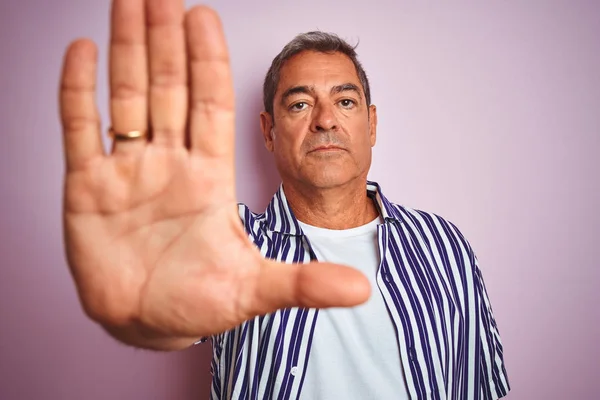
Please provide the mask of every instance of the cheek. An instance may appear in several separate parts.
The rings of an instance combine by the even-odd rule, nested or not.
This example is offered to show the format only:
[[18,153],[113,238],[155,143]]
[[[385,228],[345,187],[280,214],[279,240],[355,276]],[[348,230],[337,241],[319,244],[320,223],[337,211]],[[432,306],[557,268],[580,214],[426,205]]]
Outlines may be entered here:
[[300,163],[302,145],[302,141],[300,140],[299,136],[288,130],[284,131],[281,129],[276,129],[275,133],[274,148],[274,154],[277,164],[282,167],[288,169]]
[[365,126],[362,122],[361,124],[356,124],[353,128],[355,130],[351,131],[356,133],[353,137],[354,147],[363,151],[364,149],[371,148],[371,143],[372,141],[370,129],[369,130],[368,125],[365,130]]
[[370,135],[368,131],[365,134],[358,137],[354,143],[354,149],[357,163],[361,165],[369,164],[371,159],[372,153],[372,140]]
[[277,123],[275,131],[275,146],[280,148],[281,151],[287,154],[297,153],[302,147],[303,141],[305,138],[304,130],[305,122],[305,118],[296,120],[285,118],[280,119]]
[[298,148],[300,148],[302,144],[294,135],[289,132],[276,132],[276,138],[274,143],[280,152],[285,154],[288,156],[298,152]]

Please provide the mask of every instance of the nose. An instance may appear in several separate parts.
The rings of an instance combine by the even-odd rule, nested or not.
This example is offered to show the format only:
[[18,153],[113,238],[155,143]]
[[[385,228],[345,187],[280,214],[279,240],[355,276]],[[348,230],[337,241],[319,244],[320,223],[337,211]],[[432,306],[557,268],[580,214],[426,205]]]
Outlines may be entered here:
[[320,103],[316,106],[313,112],[313,116],[311,126],[312,132],[333,131],[338,130],[338,123],[337,119],[333,105]]

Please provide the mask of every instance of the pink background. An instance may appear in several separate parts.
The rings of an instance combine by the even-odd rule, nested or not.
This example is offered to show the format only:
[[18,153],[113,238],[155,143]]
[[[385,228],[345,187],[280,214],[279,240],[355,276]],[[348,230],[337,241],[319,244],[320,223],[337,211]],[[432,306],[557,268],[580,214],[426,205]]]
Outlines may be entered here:
[[[600,148],[600,3],[592,1],[551,2],[419,5],[394,1],[290,2],[259,0],[251,2],[211,1],[223,18],[232,56],[239,114],[237,150],[239,199],[261,211],[279,182],[270,157],[262,146],[258,128],[262,79],[273,56],[297,33],[318,28],[336,32],[353,42],[360,38],[359,54],[371,79],[373,99],[379,110],[379,134],[370,178],[381,183],[387,195],[396,202],[438,213],[457,223],[470,240],[479,256],[505,348],[505,361],[513,389],[509,399],[598,399],[597,383],[600,379],[599,244],[600,165],[596,157]],[[63,164],[57,109],[57,85],[63,49],[76,36],[89,36],[100,45],[101,61],[99,103],[106,127],[107,119],[106,60],[109,2],[68,0],[2,0],[0,10],[0,399],[202,399],[208,396],[210,344],[173,354],[151,353],[118,345],[83,315],[64,261],[60,219]]]

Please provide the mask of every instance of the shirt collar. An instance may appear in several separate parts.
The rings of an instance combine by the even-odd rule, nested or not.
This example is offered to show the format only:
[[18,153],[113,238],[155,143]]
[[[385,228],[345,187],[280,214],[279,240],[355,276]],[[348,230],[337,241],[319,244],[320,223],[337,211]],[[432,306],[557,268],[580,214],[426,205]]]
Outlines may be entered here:
[[[268,230],[289,235],[302,235],[302,231],[296,219],[284,193],[283,184],[280,184],[279,188],[270,202],[265,212],[266,221]],[[367,180],[366,188],[368,196],[374,200],[385,222],[393,222],[402,223],[402,216],[398,209],[384,196],[378,183]]]

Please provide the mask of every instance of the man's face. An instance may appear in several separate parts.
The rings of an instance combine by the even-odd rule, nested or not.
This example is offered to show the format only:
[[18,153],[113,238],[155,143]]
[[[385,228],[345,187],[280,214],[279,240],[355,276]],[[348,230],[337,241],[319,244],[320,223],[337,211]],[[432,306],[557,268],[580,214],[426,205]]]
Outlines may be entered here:
[[358,178],[366,178],[371,162],[371,150],[376,140],[376,108],[367,106],[364,92],[352,61],[342,53],[327,54],[311,51],[305,51],[294,56],[285,63],[280,72],[280,79],[274,100],[273,117],[266,113],[261,113],[261,121],[267,149],[273,152],[278,170],[284,181],[291,181],[317,188],[330,188],[342,185]]

